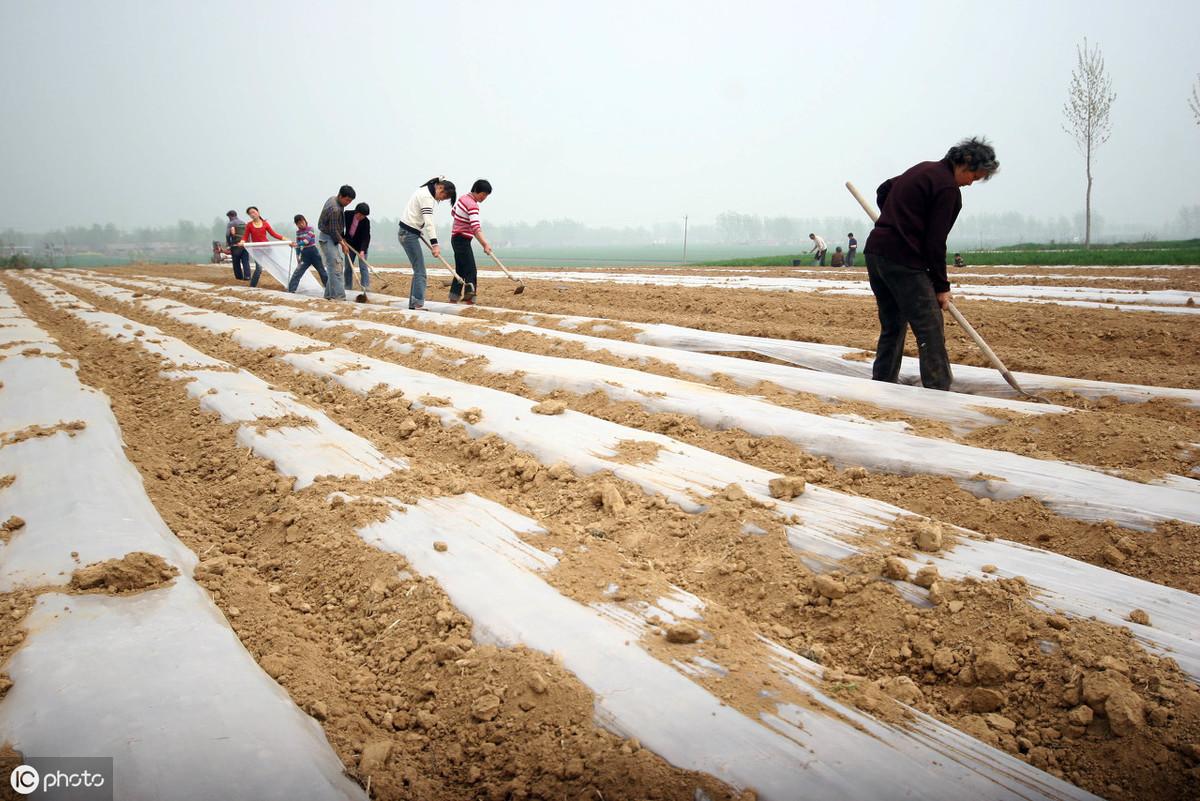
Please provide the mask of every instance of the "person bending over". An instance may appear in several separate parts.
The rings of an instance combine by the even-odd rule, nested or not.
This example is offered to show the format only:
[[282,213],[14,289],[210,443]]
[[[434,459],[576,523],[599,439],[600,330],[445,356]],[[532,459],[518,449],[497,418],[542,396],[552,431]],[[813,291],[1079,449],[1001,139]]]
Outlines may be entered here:
[[810,240],[814,243],[810,251],[814,257],[814,264],[820,266],[825,266],[825,258],[827,250],[827,244],[825,240],[814,233],[810,233]]
[[470,192],[459,198],[452,210],[452,237],[451,241],[457,274],[470,286],[466,287],[455,278],[452,283],[449,295],[450,303],[458,303],[460,299],[467,304],[474,304],[477,285],[477,268],[472,246],[473,239],[478,239],[485,253],[491,255],[492,249],[482,231],[480,219],[480,204],[486,200],[493,190],[490,182],[484,179],[478,179],[473,184]]
[[356,196],[355,190],[349,185],[342,185],[336,195],[330,197],[325,203],[318,219],[318,244],[323,263],[327,268],[327,278],[324,297],[331,300],[345,301],[345,290],[343,282],[343,273],[339,266],[343,254],[348,254],[349,250],[344,238],[345,232],[344,209]]
[[344,280],[346,288],[353,288],[353,271],[352,262],[357,251],[361,286],[364,291],[369,289],[369,269],[366,261],[371,238],[371,230],[369,217],[370,209],[367,203],[359,202],[352,211],[348,209],[344,212],[345,237],[352,251],[345,255]]
[[911,327],[917,340],[922,386],[947,391],[953,380],[945,345],[942,310],[947,308],[951,298],[946,265],[946,240],[962,207],[961,188],[992,177],[1000,168],[993,148],[984,138],[967,138],[950,149],[942,160],[922,162],[881,184],[876,191],[880,215],[864,247],[870,285],[876,299],[880,330],[871,377],[876,380],[897,383],[901,365],[907,328]]
[[413,271],[409,300],[409,309],[419,310],[424,308],[427,281],[422,244],[422,238],[428,244],[434,258],[440,258],[441,252],[437,237],[433,214],[436,203],[448,199],[453,205],[457,199],[455,184],[442,177],[436,177],[422,184],[411,197],[399,222],[398,239],[411,264]]

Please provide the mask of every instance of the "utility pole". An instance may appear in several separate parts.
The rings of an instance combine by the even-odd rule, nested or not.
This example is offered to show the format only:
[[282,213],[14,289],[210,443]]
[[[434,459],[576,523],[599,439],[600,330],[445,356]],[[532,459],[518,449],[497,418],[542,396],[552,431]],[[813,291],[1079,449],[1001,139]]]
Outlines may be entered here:
[[687,245],[688,223],[688,216],[685,214],[684,220],[685,224],[684,228],[683,249],[683,255],[682,262],[686,265],[687,257]]

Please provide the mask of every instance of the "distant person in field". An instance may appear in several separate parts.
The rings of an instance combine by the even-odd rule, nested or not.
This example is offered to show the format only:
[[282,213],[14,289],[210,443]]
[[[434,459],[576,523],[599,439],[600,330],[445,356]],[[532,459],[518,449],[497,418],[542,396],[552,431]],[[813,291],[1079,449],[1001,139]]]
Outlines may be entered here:
[[344,254],[349,253],[347,244],[344,240],[345,226],[344,209],[356,196],[355,190],[349,185],[343,185],[334,196],[330,197],[325,203],[318,219],[318,245],[323,263],[327,268],[327,279],[324,296],[328,300],[345,301],[345,291],[343,281],[343,271],[339,268]]
[[961,188],[980,180],[986,181],[1000,169],[993,147],[983,138],[967,138],[957,144],[939,161],[922,162],[877,187],[877,201],[881,214],[864,247],[871,288],[876,299],[881,330],[871,376],[876,380],[892,382],[898,381],[907,327],[911,327],[917,340],[922,384],[928,388],[948,390],[953,379],[944,339],[942,312],[952,300],[946,266],[946,240],[962,207]]
[[809,251],[814,254],[814,264],[821,266],[825,266],[825,258],[827,250],[827,245],[824,239],[814,233],[810,233],[810,239],[813,243],[813,247]]
[[400,219],[398,237],[413,269],[409,300],[409,309],[420,310],[424,308],[427,278],[421,240],[428,244],[434,258],[440,258],[441,252],[434,222],[434,208],[439,201],[448,200],[453,204],[458,200],[455,185],[443,177],[435,177],[422,184],[411,197]]
[[848,248],[846,258],[846,266],[850,267],[854,266],[854,262],[858,246],[858,242],[852,231],[848,235]]
[[[251,219],[246,225],[245,232],[245,241],[256,243],[264,243],[268,241],[268,234],[276,240],[287,241],[286,238],[274,231],[269,222],[262,217],[257,207],[251,206],[246,209],[246,212]],[[249,283],[249,287],[256,287],[261,276],[262,268],[256,259],[254,262],[255,268]]]
[[953,263],[956,268],[961,268],[965,267],[965,262],[963,258],[960,253],[955,253]]
[[297,230],[295,242],[295,246],[297,253],[297,266],[289,280],[288,292],[295,293],[304,274],[310,266],[315,268],[323,284],[328,284],[328,279],[316,242],[317,234],[302,214],[296,214],[294,220]]
[[359,202],[352,211],[347,209],[344,213],[345,237],[351,249],[345,256],[344,281],[346,287],[353,287],[353,261],[355,250],[359,255],[360,284],[364,291],[369,288],[369,276],[368,267],[365,261],[371,238],[371,230],[369,218],[370,208],[366,202]]
[[473,184],[470,191],[458,199],[452,210],[452,235],[451,242],[457,274],[470,286],[466,287],[455,278],[452,283],[449,295],[450,303],[462,302],[474,305],[477,283],[477,269],[472,244],[474,239],[478,240],[484,252],[490,256],[492,249],[482,230],[480,219],[480,205],[492,194],[492,185],[485,179],[478,179]]
[[839,246],[835,248],[835,252],[831,258],[831,267],[843,267],[845,264],[845,256],[842,248]]
[[240,281],[250,278],[249,255],[242,243],[245,237],[246,222],[239,218],[236,210],[229,210],[227,214],[226,243],[230,250],[232,261],[232,267],[235,279]]

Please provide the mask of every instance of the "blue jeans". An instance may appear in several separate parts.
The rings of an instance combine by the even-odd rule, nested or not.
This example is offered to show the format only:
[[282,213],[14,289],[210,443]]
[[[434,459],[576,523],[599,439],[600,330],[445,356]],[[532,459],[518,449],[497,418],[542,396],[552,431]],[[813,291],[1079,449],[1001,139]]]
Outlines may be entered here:
[[400,227],[398,237],[401,245],[413,269],[413,275],[409,299],[409,309],[424,306],[427,280],[421,237],[417,234]]
[[336,268],[342,253],[339,244],[326,234],[321,234],[318,240],[322,261],[331,266],[327,273],[327,279],[324,296],[327,299],[345,301],[345,294],[342,271]]
[[[344,255],[344,281],[346,287],[353,287],[353,261],[351,255]],[[360,280],[361,286],[364,290],[369,289],[369,275],[367,266],[360,254],[359,261]]]
[[249,283],[249,287],[256,287],[260,278],[262,270],[261,264],[254,260],[254,271]]
[[854,266],[854,262],[856,254],[856,248],[851,248],[847,253],[845,261],[845,266]]
[[310,266],[315,268],[323,283],[328,284],[328,278],[323,266],[321,257],[317,247],[313,245],[308,245],[301,249],[298,258],[298,264],[289,281],[288,292],[296,293],[299,283],[305,273]]
[[869,281],[876,300],[881,329],[871,376],[875,380],[897,383],[907,330],[910,325],[917,340],[922,384],[929,389],[948,390],[952,382],[952,374],[944,338],[944,320],[929,273],[925,270],[901,265],[874,253],[866,252],[866,258]]

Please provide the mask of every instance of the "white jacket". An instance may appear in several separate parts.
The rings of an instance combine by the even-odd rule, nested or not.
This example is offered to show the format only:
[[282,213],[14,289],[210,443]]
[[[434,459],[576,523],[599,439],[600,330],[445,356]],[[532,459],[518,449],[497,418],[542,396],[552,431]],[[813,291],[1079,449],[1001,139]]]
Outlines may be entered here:
[[411,197],[400,219],[401,223],[421,233],[431,246],[438,243],[433,213],[437,202],[428,188],[422,185]]
[[827,246],[825,240],[817,234],[813,241],[813,246],[809,252],[817,253],[824,250],[827,250]]

